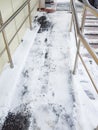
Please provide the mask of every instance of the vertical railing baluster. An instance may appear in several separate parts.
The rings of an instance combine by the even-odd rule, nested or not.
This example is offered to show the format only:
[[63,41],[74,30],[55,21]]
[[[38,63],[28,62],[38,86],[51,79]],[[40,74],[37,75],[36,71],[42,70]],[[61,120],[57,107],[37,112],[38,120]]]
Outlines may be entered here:
[[[73,72],[73,74],[75,74],[78,60],[78,56],[80,49],[80,38],[77,44],[77,50],[75,60]],[[85,22],[86,12],[86,7],[84,7],[83,12],[82,20],[81,25],[81,29],[80,27],[82,33],[83,31],[84,26]]]
[[71,6],[71,0],[70,1],[70,3],[69,10],[71,14],[71,20],[69,30],[70,33],[72,30],[73,17]]
[[29,18],[30,30],[32,30],[32,20],[31,13],[30,0],[28,0],[28,8]]
[[[13,68],[14,67],[11,55],[10,50],[9,48],[7,39],[5,30],[3,28],[2,33],[3,37],[5,45],[5,46],[7,53],[10,64],[10,67]],[[2,15],[0,10],[0,26],[4,25],[3,24],[3,20]]]

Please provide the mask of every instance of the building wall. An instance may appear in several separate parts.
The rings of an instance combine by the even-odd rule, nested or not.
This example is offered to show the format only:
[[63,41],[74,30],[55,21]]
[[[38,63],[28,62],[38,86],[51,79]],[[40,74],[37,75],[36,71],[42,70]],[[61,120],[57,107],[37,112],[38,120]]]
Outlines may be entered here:
[[[3,18],[3,22],[5,22],[19,7],[27,0],[0,0],[0,10]],[[7,40],[9,43],[12,37],[15,33],[23,21],[26,17],[28,13],[28,6],[26,6],[21,12],[21,13],[16,16],[16,17],[5,29]],[[26,21],[19,32],[16,36],[12,42],[9,47],[10,47],[11,54],[13,54],[20,42],[27,28],[29,28],[29,19],[26,20]],[[8,62],[8,57],[6,52],[5,50],[3,54],[2,51],[4,50],[5,46],[4,42],[1,31],[0,33],[0,72],[1,72],[4,65],[6,65],[4,64]],[[31,9],[33,9],[32,14],[32,19],[36,13],[37,9],[39,6],[39,0],[31,0],[30,5],[31,3]]]

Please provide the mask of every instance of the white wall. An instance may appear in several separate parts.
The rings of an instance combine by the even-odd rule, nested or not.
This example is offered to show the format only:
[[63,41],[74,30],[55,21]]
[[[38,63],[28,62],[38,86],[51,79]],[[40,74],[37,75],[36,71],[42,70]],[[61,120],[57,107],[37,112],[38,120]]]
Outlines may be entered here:
[[[0,0],[0,8],[2,15],[4,23],[19,7],[26,1],[24,0]],[[26,6],[21,12],[21,13],[16,16],[16,17],[5,29],[8,42],[10,41],[12,37],[15,33],[17,29],[18,29],[25,18],[27,16],[28,12],[28,7]],[[10,45],[10,49],[12,55],[13,54],[20,42],[27,28],[29,28],[29,19],[27,19],[27,20],[19,32],[16,36],[15,38]],[[6,51],[1,55],[0,56],[0,71],[1,73],[3,66],[6,65],[4,64],[8,62],[8,59]],[[31,3],[31,9],[33,9],[32,15],[32,19],[33,18],[36,12],[38,7],[39,7],[39,0],[31,0],[30,5]],[[4,41],[3,40],[2,33],[0,33],[0,54],[5,47]]]

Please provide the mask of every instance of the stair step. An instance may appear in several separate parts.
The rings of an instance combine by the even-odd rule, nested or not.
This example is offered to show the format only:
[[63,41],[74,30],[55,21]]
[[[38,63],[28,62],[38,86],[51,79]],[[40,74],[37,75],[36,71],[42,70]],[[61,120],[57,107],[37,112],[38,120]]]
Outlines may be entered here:
[[98,34],[94,35],[85,35],[86,37],[87,38],[91,40],[92,39],[98,39]]
[[84,25],[84,27],[94,27],[92,28],[97,27],[98,27],[98,24],[94,25]]

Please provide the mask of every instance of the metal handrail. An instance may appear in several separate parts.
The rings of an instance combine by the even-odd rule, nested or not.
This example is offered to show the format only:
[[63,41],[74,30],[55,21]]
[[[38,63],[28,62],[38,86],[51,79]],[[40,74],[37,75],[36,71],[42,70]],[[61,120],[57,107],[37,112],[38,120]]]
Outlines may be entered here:
[[[27,19],[29,17],[30,30],[32,29],[32,25],[31,21],[32,23],[31,14],[32,11],[30,7],[30,1],[32,0],[26,0],[12,15],[11,17],[10,17],[3,23],[2,15],[0,11],[0,32],[2,32],[3,37],[5,45],[5,47],[1,53],[0,54],[1,56],[3,54],[6,49],[8,57],[10,63],[10,67],[13,68],[14,67],[12,59],[11,54],[9,47],[9,46],[19,31],[20,30]],[[17,29],[14,35],[11,39],[9,43],[8,43],[6,35],[5,29],[7,26],[8,25],[13,21],[16,17],[28,4],[28,14],[18,29],[18,31]]]
[[91,5],[88,1],[89,0],[84,0],[83,5],[84,6],[88,9],[86,10],[88,10],[94,15],[97,17],[98,17],[98,10],[96,10],[96,8]]
[[[71,6],[72,4],[71,8],[72,6],[72,11],[74,15],[73,15],[76,26],[76,28],[77,34],[80,39],[84,45],[87,50],[93,58],[98,66],[98,58],[94,51],[93,51],[87,41],[84,37],[79,27],[79,24],[77,18],[78,20],[77,16],[74,3],[73,4],[73,0],[71,0]],[[91,10],[91,7],[90,8]]]
[[[19,27],[9,42],[8,44],[9,46],[14,39],[17,34],[20,30],[27,19],[28,19],[29,15],[29,14],[28,14]],[[5,47],[0,53],[0,56],[3,54],[6,49]],[[31,13],[34,9],[37,4],[37,2],[34,6],[34,8],[31,8],[33,9],[29,12]],[[31,24],[30,25],[30,29],[32,29]]]
[[[0,32],[4,29],[5,29],[6,26],[19,14],[29,2],[28,0],[27,0],[16,10],[10,18],[8,18],[8,19],[5,23],[4,22],[0,28]],[[30,0],[30,1],[31,1],[32,0]]]
[[[75,73],[77,63],[78,57],[79,55],[80,60],[81,60],[84,67],[93,85],[97,93],[98,93],[98,90],[89,72],[82,58],[82,56],[81,56],[79,51],[80,47],[80,41],[81,41],[83,45],[84,45],[86,49],[92,57],[93,59],[96,63],[98,66],[98,58],[94,51],[92,49],[82,33],[83,25],[82,28],[79,28],[78,18],[77,15],[75,7],[75,3],[74,2],[76,1],[70,0],[71,7],[72,11],[72,17],[74,18],[72,18],[75,28],[74,27],[75,31],[74,29],[76,35],[78,36],[79,40],[79,42],[77,42],[77,49],[76,57],[75,61],[74,70],[73,72]],[[84,14],[87,9],[88,10],[95,16],[98,17],[98,12],[95,8],[91,6],[87,0],[85,0],[85,1],[84,5],[83,3],[85,11],[84,10]],[[85,17],[82,19],[82,23],[84,21]],[[77,39],[75,40],[77,41]]]

